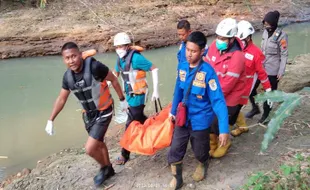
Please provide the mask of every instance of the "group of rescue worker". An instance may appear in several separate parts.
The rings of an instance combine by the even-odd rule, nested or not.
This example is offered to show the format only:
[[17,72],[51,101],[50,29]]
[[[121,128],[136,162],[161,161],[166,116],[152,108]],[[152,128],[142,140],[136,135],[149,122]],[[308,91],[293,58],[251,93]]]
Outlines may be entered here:
[[[232,143],[229,137],[229,133],[233,136],[238,136],[249,130],[246,124],[245,117],[241,111],[242,107],[248,103],[249,98],[253,109],[246,114],[246,118],[253,118],[253,116],[260,113],[259,106],[254,102],[254,97],[257,93],[257,88],[261,82],[266,93],[277,89],[279,81],[284,74],[288,56],[288,51],[287,47],[288,39],[287,35],[278,25],[280,14],[278,11],[267,12],[262,22],[264,27],[261,49],[255,45],[252,39],[255,30],[250,22],[243,20],[237,22],[235,19],[227,18],[223,20],[218,24],[215,32],[217,37],[211,44],[209,48],[206,45],[206,40],[203,33],[197,31],[192,33],[189,22],[185,20],[180,21],[177,26],[179,38],[183,41],[177,55],[179,63],[177,70],[178,75],[176,81],[172,107],[170,116],[177,119],[178,115],[179,103],[181,102],[187,106],[187,123],[183,126],[176,126],[173,135],[171,147],[168,154],[168,162],[171,166],[171,170],[173,177],[169,185],[170,189],[177,189],[181,188],[183,184],[182,169],[182,161],[185,154],[188,141],[191,141],[191,146],[198,164],[192,176],[193,180],[198,182],[205,178],[209,157],[218,158],[223,157],[227,152]],[[267,119],[272,107],[272,102],[268,100],[263,105],[264,111],[258,123],[268,123]]]
[[[266,14],[263,20],[264,30],[261,50],[251,41],[255,30],[250,22],[244,20],[237,23],[236,19],[228,18],[221,21],[216,28],[216,39],[208,48],[206,36],[201,31],[192,31],[188,20],[181,20],[177,25],[177,30],[181,43],[177,56],[178,61],[177,76],[170,115],[171,119],[178,119],[178,104],[183,103],[186,107],[186,123],[182,126],[175,126],[171,144],[168,154],[168,162],[171,166],[173,178],[168,189],[179,189],[183,186],[182,169],[182,161],[186,152],[188,141],[190,141],[195,157],[198,161],[198,165],[192,177],[196,181],[200,181],[205,178],[209,157],[219,158],[225,155],[231,144],[230,135],[237,136],[248,130],[241,108],[250,100],[252,105],[252,110],[245,115],[248,119],[261,112],[254,100],[257,88],[261,82],[266,92],[277,89],[277,85],[284,73],[288,55],[287,46],[287,34],[278,27],[278,22],[280,15],[277,10]],[[79,47],[73,42],[68,42],[64,44],[61,50],[63,61],[68,68],[64,74],[60,93],[54,104],[52,112],[45,129],[50,136],[54,134],[53,122],[64,106],[71,91],[76,96],[83,108],[83,118],[88,136],[85,146],[86,153],[100,164],[100,169],[94,180],[95,185],[98,186],[115,174],[109,156],[108,149],[104,141],[104,137],[113,116],[114,104],[109,88],[109,83],[113,86],[120,100],[120,108],[127,113],[126,129],[134,119],[142,123],[148,118],[144,115],[145,102],[148,95],[148,85],[146,79],[146,73],[151,71],[153,82],[152,101],[159,99],[158,84],[158,68],[142,55],[137,49],[133,48],[131,38],[124,32],[114,35],[114,45],[118,56],[113,73],[107,66],[90,56],[83,57]],[[130,158],[130,151],[123,148],[120,155],[114,162],[118,165],[124,165]],[[272,106],[272,102],[268,101],[264,103],[264,111],[259,122],[265,123]],[[121,75],[123,90],[117,79]]]

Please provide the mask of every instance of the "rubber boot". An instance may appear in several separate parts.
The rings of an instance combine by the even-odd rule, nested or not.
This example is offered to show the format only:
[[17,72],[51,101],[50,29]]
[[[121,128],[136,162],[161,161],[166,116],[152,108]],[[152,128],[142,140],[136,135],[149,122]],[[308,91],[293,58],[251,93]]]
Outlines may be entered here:
[[222,157],[226,154],[228,150],[231,145],[231,142],[232,141],[228,140],[225,146],[220,147],[220,140],[218,143],[218,147],[214,152],[212,155],[213,158],[218,158]]
[[268,122],[266,120],[268,117],[271,110],[271,109],[267,103],[268,102],[264,102],[263,109],[264,107],[264,113],[263,113],[261,118],[258,122],[258,123],[267,124]]
[[172,163],[171,166],[171,170],[173,177],[173,178],[170,183],[168,188],[166,189],[169,190],[175,190],[180,189],[183,185],[182,168],[182,162],[180,161],[181,162]]
[[241,111],[239,114],[236,122],[237,128],[231,131],[231,135],[233,136],[237,136],[241,135],[241,134],[249,131],[249,128],[247,126],[244,115]]
[[253,106],[253,107],[251,111],[247,113],[245,117],[248,118],[252,118],[256,115],[261,113],[259,109],[258,105],[257,105]]
[[209,155],[212,156],[212,155],[217,148],[218,144],[218,138],[216,134],[212,133],[210,133],[210,148]]
[[254,97],[250,96],[250,98],[249,98],[252,105],[252,110],[245,115],[246,118],[253,118],[254,116],[255,115],[260,114],[260,111],[258,106],[255,102]]
[[203,163],[199,162],[197,166],[195,171],[192,176],[193,180],[197,182],[201,181],[205,178],[207,170],[208,165],[207,162]]

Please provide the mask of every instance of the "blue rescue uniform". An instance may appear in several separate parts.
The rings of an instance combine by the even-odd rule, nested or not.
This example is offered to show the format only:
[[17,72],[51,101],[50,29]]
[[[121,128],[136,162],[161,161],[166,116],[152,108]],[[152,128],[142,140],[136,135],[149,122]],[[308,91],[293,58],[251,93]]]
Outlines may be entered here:
[[[190,141],[195,157],[199,162],[204,163],[208,160],[210,147],[210,127],[216,115],[219,121],[220,133],[229,133],[228,120],[228,112],[224,97],[216,74],[213,68],[207,62],[202,62],[200,67],[192,68],[194,69],[189,68],[189,63],[186,61],[178,64],[178,75],[176,81],[172,106],[171,110],[171,114],[176,115],[177,107],[180,102],[181,103],[186,95],[191,82],[193,81],[191,89],[186,103],[187,107],[187,124],[183,127],[176,126],[174,132],[170,149],[168,156],[168,163],[170,164],[182,161],[186,152],[188,141]],[[195,72],[199,68],[198,73]]]
[[[195,130],[203,130],[209,128],[216,114],[219,121],[219,125],[220,133],[225,133],[229,134],[228,119],[228,113],[227,108],[223,94],[219,83],[218,78],[213,68],[207,63],[203,62],[202,65],[197,73],[193,82],[192,88],[189,94],[188,99],[186,104],[188,109],[187,116],[187,122],[191,121],[192,129]],[[189,64],[186,60],[186,62],[179,63],[178,68],[178,74],[176,83],[175,88],[171,114],[176,115],[177,105],[182,101],[186,94],[189,86],[194,76],[195,71],[197,67],[190,71]]]

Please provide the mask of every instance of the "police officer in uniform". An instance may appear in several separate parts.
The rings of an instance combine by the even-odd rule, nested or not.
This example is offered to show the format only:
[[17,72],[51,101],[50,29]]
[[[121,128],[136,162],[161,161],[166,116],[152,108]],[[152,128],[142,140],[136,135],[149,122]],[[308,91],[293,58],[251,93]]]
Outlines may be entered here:
[[[268,76],[271,86],[272,90],[277,90],[279,81],[283,76],[285,72],[285,69],[288,58],[288,37],[286,33],[282,29],[278,27],[278,23],[280,14],[277,10],[272,12],[268,12],[265,16],[263,20],[264,28],[265,28],[263,33],[261,46],[263,53],[265,56],[264,66]],[[256,90],[260,83],[258,80],[250,96],[250,100],[254,108],[248,113],[246,115],[247,118],[251,118],[255,115],[260,113],[259,107],[255,104],[254,97],[257,93]],[[263,106],[264,111],[261,118],[258,122],[263,124],[268,117],[271,110],[272,105],[265,102]]]

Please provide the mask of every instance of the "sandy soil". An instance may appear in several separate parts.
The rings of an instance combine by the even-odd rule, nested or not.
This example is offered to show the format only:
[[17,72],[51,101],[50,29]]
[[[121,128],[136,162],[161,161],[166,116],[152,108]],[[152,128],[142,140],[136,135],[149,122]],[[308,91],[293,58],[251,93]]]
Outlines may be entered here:
[[267,11],[278,9],[281,13],[281,23],[299,22],[310,18],[310,3],[306,0],[251,0],[245,1],[239,0],[235,1],[229,0],[186,0],[182,1],[178,0],[160,0],[156,1],[150,0],[88,0],[47,0],[51,3],[44,9],[36,8],[19,4],[11,5],[1,4],[0,9],[0,59],[15,57],[21,57],[51,55],[59,54],[61,46],[67,41],[74,41],[78,43],[82,49],[94,48],[101,52],[111,51],[113,49],[112,42],[112,38],[117,32],[124,31],[132,33],[135,43],[147,48],[156,48],[170,45],[178,43],[178,39],[176,33],[176,25],[179,19],[187,19],[191,22],[193,30],[201,30],[207,35],[212,35],[218,22],[225,17],[234,17],[238,19],[246,19],[252,22],[258,30],[262,28],[261,20]]

